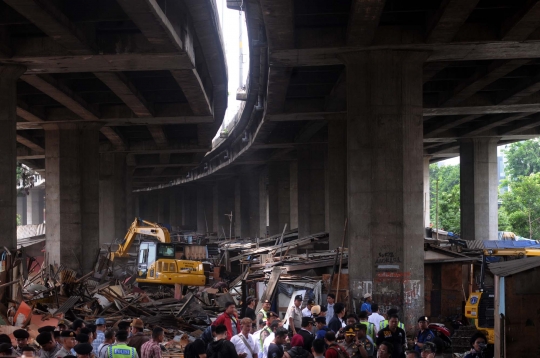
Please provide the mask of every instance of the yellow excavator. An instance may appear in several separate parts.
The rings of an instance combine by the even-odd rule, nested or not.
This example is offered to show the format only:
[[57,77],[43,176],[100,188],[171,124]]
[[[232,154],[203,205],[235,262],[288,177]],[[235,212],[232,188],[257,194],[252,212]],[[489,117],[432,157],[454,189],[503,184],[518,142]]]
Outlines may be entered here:
[[540,249],[522,247],[524,248],[514,247],[512,248],[487,248],[483,250],[480,280],[480,288],[478,292],[471,293],[466,303],[465,310],[465,316],[470,319],[473,319],[477,329],[485,334],[488,340],[488,344],[494,344],[495,340],[494,328],[495,318],[495,295],[493,289],[486,288],[484,284],[485,271],[487,267],[487,257],[503,257],[517,259],[534,256],[540,256]]
[[178,284],[190,286],[204,286],[207,281],[202,261],[182,259],[176,259],[176,245],[172,243],[169,232],[166,228],[151,222],[136,218],[131,225],[123,241],[115,252],[110,253],[108,259],[112,262],[117,258],[130,258],[129,251],[138,234],[155,237],[159,242],[149,241],[141,241],[137,257],[137,276],[136,281],[143,284],[162,285],[171,285]]

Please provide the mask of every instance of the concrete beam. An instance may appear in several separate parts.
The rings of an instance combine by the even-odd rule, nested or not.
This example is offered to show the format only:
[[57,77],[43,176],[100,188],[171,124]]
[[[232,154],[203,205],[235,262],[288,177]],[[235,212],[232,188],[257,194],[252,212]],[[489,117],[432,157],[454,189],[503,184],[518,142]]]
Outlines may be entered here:
[[531,61],[528,60],[504,60],[500,61],[496,61],[488,67],[477,72],[467,80],[456,87],[452,93],[448,93],[445,98],[440,103],[441,106],[454,106],[470,97],[490,84],[503,77],[520,67]]
[[17,134],[16,138],[18,143],[19,143],[38,153],[44,153],[45,149],[40,145],[31,139],[25,136]]
[[180,86],[194,114],[200,116],[207,116],[212,114],[212,105],[204,89],[204,86],[196,69],[190,70],[174,70],[170,72]]
[[535,58],[540,50],[540,43],[533,41],[527,41],[518,43],[494,41],[479,43],[463,43],[435,44],[431,45],[420,41],[407,44],[396,43],[392,44],[374,44],[368,48],[364,47],[336,47],[278,50],[270,49],[269,54],[269,66],[274,67],[293,67],[338,65],[343,64],[340,55],[350,52],[358,51],[391,49],[396,50],[430,51],[427,62],[488,60],[509,59],[526,59]]
[[65,15],[54,6],[52,2],[48,1],[28,0],[5,0],[5,2],[19,13],[29,20],[46,34],[74,54],[81,55],[95,54],[99,52],[98,48],[93,43],[89,42],[83,32],[74,26]]
[[503,23],[501,31],[502,35],[501,40],[506,41],[525,41],[540,25],[540,2],[536,1],[528,1],[525,5],[519,9],[519,11],[509,18]]
[[151,43],[155,46],[156,50],[161,52],[180,51],[185,51],[184,43],[173,27],[169,19],[155,0],[117,0],[124,11]]
[[18,116],[29,122],[43,122],[44,120],[29,106],[24,102],[21,100],[17,100],[17,105],[16,112],[17,116]]
[[266,120],[271,122],[294,121],[318,121],[325,120],[329,121],[340,120],[346,120],[346,112],[314,112],[312,113],[284,113],[280,114],[266,115]]
[[351,3],[351,9],[348,23],[347,34],[347,46],[369,46],[373,40],[377,28],[379,24],[380,17],[385,5],[386,0],[353,0]]
[[459,132],[459,137],[464,137],[475,136],[487,131],[514,121],[519,120],[530,115],[532,113],[521,113],[512,115],[505,114],[497,115],[483,121],[477,125],[471,128],[468,128],[464,130]]
[[423,71],[423,83],[429,82],[432,78],[449,65],[449,63],[443,62],[434,62],[430,63],[426,63],[424,66]]
[[294,48],[294,33],[293,2],[289,0],[261,0],[260,3],[266,31],[266,35],[270,49],[287,49]]
[[488,114],[511,113],[540,112],[540,104],[536,103],[532,104],[525,104],[503,105],[481,106],[470,107],[466,106],[462,107],[451,107],[429,108],[424,108],[423,113],[424,116],[436,116],[459,115],[479,114],[481,115]]
[[474,115],[470,115],[464,116],[458,119],[452,118],[441,120],[434,124],[428,126],[424,125],[424,138],[431,138],[435,137],[439,134],[456,127],[463,124],[474,120],[478,118],[482,117],[482,114],[478,114]]
[[288,90],[292,68],[280,67],[272,67],[269,69],[268,80],[268,93],[267,106],[266,110],[267,114],[273,114],[280,113],[284,111],[286,96]]
[[515,104],[537,92],[540,91],[540,73],[535,76],[529,76],[524,78],[515,86],[506,90],[502,91],[496,98],[494,102],[498,104],[504,105],[509,104]]
[[441,3],[439,10],[429,19],[427,29],[426,43],[443,43],[452,41],[452,40],[458,32],[476,6],[479,0],[446,0]]
[[518,134],[523,132],[540,126],[540,116],[537,114],[526,120],[518,121],[512,125],[507,127],[503,127],[498,130],[499,135],[513,135]]

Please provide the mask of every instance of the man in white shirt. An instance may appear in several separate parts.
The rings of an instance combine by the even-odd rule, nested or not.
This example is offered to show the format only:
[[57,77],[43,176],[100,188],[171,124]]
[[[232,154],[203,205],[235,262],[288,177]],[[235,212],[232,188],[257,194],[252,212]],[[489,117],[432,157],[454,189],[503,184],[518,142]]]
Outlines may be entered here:
[[303,317],[307,317],[312,318],[313,316],[311,310],[312,309],[314,305],[314,301],[310,299],[309,299],[306,306],[302,311],[302,315]]
[[233,343],[235,347],[237,353],[240,358],[258,358],[258,346],[250,333],[252,326],[252,320],[247,317],[241,320],[241,332],[231,338],[231,343]]
[[377,331],[376,330],[376,334],[380,326],[380,322],[385,320],[384,316],[380,315],[378,311],[379,311],[379,309],[378,304],[372,304],[372,314],[369,316],[368,321],[368,322],[373,323]]
[[329,321],[333,318],[334,314],[335,294],[331,293],[327,295],[327,314],[326,312],[327,321]]

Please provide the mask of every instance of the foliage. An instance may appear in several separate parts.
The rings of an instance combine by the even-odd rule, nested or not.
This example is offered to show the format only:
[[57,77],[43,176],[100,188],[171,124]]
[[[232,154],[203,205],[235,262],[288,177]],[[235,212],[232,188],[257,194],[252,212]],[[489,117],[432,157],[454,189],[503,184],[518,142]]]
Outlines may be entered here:
[[527,237],[531,239],[540,239],[540,173],[534,173],[527,176],[521,176],[512,182],[508,192],[501,195],[504,210],[508,218],[509,225],[513,232],[521,236]]
[[16,225],[19,226],[22,224],[22,220],[21,215],[17,214],[16,217]]
[[438,219],[439,227],[444,230],[450,231],[458,234],[461,232],[460,223],[460,169],[459,165],[453,165],[439,166],[436,164],[431,164],[429,169],[430,173],[430,220],[434,227],[438,225],[435,224],[436,216],[437,179],[439,181],[438,186],[438,198],[439,204]]
[[509,145],[507,149],[504,150],[505,158],[505,174],[510,182],[519,180],[520,176],[528,176],[531,174],[540,172],[540,142],[538,139],[526,140],[528,141],[517,142]]

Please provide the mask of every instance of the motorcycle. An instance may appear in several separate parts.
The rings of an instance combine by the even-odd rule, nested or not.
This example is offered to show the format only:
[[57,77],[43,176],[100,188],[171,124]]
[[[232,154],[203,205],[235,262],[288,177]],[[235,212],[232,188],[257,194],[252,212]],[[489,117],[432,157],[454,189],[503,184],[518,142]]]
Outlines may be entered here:
[[444,341],[445,345],[445,349],[449,348],[452,346],[452,342],[450,338],[451,334],[450,330],[443,324],[441,323],[429,323],[428,327],[435,335]]

